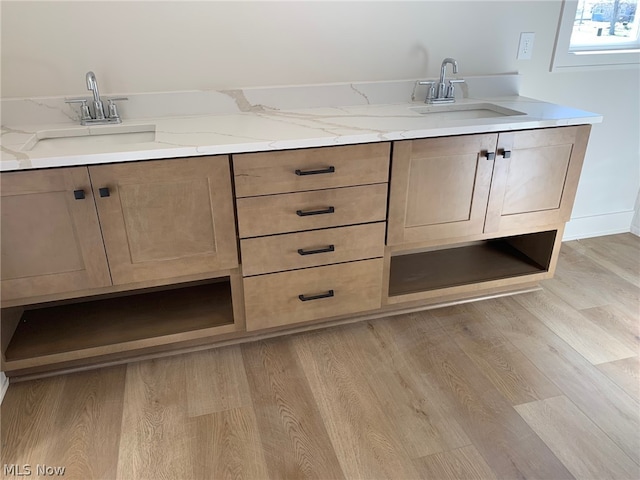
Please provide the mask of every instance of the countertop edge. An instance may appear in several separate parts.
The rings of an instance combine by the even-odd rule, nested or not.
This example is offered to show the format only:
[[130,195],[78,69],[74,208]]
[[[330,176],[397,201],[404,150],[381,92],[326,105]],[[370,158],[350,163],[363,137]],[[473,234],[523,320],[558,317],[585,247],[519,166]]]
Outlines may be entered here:
[[[423,138],[594,124],[602,122],[604,117],[597,114],[527,98],[514,97],[466,99],[459,103],[489,102],[507,108],[516,109],[527,114],[518,116],[471,120],[441,121],[436,125],[437,119],[425,119],[416,114],[410,115],[408,110],[426,105],[417,102],[404,104],[306,109],[255,114],[251,113],[191,117],[132,120],[121,124],[132,126],[144,124],[156,125],[159,139],[152,143],[132,145],[130,150],[122,149],[110,151],[53,155],[39,155],[23,150],[29,140],[46,126],[3,127],[3,133],[14,133],[18,142],[10,143],[8,138],[3,138],[0,171],[4,172],[45,168],[91,165],[109,163],[245,153],[347,145]],[[185,138],[194,135],[193,144],[180,145],[171,143],[172,137]],[[56,129],[82,128],[73,124],[66,126],[57,125]],[[263,134],[265,138],[251,138],[255,134]]]

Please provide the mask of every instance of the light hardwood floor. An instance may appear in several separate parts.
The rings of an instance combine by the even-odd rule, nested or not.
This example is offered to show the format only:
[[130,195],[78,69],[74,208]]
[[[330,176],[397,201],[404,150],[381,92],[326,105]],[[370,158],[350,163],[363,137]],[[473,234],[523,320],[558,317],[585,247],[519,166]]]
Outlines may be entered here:
[[640,388],[639,365],[640,238],[627,234],[564,243],[555,279],[543,282],[543,291],[349,325],[259,342],[10,385],[1,408],[2,464],[31,465],[34,479],[37,465],[66,467],[64,479],[161,479],[284,478],[501,479],[640,479]]

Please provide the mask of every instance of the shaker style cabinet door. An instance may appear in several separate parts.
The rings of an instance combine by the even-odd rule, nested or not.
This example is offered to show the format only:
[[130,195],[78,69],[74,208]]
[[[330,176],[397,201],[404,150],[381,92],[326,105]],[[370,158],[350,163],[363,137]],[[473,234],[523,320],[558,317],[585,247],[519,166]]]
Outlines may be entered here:
[[216,156],[91,166],[89,168],[106,249],[114,285],[191,275],[234,268],[238,263],[229,160],[227,156]]
[[524,227],[557,224],[569,221],[590,131],[590,125],[567,127],[500,133],[485,225],[485,233],[519,229]]
[[13,172],[0,174],[1,188],[1,294],[3,301],[105,286],[111,283],[87,168],[75,167],[33,171]]
[[494,161],[497,134],[479,134],[396,142],[394,146],[392,166],[388,228],[388,245],[395,245],[464,236],[482,233]]

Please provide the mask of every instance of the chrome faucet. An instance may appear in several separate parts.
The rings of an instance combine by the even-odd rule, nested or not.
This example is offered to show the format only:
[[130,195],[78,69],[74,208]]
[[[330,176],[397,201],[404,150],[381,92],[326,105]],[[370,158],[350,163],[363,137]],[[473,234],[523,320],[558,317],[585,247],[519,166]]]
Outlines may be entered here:
[[66,103],[81,103],[81,125],[110,124],[118,124],[122,122],[118,112],[116,104],[113,102],[129,99],[125,97],[117,97],[107,98],[108,102],[108,114],[105,114],[103,102],[100,96],[96,77],[93,71],[89,71],[86,75],[86,81],[87,89],[93,93],[93,116],[87,103],[89,99],[81,98],[65,99]]
[[451,103],[455,102],[455,84],[464,83],[464,79],[452,79],[448,80],[449,86],[446,85],[446,65],[451,63],[453,75],[458,73],[458,65],[455,59],[448,57],[442,60],[440,76],[437,86],[435,81],[419,81],[418,85],[426,85],[429,87],[426,96],[425,103]]
[[448,57],[442,60],[440,77],[438,85],[437,98],[440,99],[446,97],[446,87],[445,83],[446,77],[446,68],[447,64],[451,64],[453,74],[458,74],[458,65],[456,60],[452,58]]
[[88,90],[92,91],[94,100],[93,102],[94,110],[94,119],[99,120],[104,120],[105,118],[103,104],[100,98],[98,86],[96,78],[94,72],[90,71],[86,73],[86,82]]

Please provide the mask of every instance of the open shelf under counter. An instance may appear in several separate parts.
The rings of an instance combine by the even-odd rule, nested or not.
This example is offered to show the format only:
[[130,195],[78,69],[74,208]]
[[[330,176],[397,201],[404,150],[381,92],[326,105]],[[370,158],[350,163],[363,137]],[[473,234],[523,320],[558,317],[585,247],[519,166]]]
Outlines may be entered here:
[[184,286],[168,290],[154,291],[110,298],[102,298],[51,306],[35,306],[24,311],[12,337],[4,352],[4,367],[7,372],[42,365],[141,349],[176,343],[219,334],[231,333],[237,330],[234,318],[230,280],[225,278],[220,281]]
[[444,289],[463,288],[471,289],[489,282],[500,281],[517,283],[531,280],[549,272],[552,267],[556,242],[557,230],[487,240],[445,248],[391,256],[390,266],[388,298],[390,303],[407,300],[407,296],[429,295],[433,292],[440,292]]

